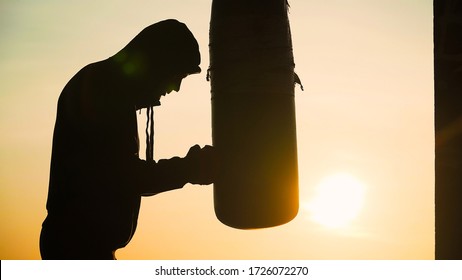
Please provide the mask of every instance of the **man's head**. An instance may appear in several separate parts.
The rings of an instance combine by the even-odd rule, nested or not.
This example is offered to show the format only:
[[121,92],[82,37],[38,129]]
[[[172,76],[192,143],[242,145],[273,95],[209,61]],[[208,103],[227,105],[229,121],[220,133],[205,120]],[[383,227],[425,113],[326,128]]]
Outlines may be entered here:
[[161,96],[172,91],[179,91],[182,79],[191,74],[199,73],[201,70],[199,66],[200,62],[200,55],[198,43],[191,32],[186,25],[176,20],[171,19],[156,23],[147,27],[143,30],[124,48],[112,58],[120,67],[133,88],[138,108],[151,106],[156,104]]

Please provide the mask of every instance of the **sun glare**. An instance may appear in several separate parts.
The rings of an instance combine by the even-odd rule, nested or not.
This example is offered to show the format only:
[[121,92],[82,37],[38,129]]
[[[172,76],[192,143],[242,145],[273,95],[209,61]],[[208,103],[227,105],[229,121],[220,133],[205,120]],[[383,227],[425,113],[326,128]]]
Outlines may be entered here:
[[337,173],[329,176],[322,180],[316,188],[316,193],[312,200],[306,204],[306,208],[310,212],[312,220],[329,228],[339,228],[347,225],[358,216],[363,205],[364,199],[365,187],[359,180],[347,173]]

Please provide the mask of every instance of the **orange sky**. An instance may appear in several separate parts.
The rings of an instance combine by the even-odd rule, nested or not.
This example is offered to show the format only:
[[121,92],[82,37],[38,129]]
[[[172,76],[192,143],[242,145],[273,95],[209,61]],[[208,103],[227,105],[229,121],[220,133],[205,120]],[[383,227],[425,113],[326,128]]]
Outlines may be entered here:
[[[432,22],[432,1],[391,0],[387,1],[354,0],[348,1],[326,0],[322,1],[291,1],[290,13],[296,68],[305,88],[303,92],[296,88],[297,129],[300,184],[300,211],[295,220],[283,226],[267,229],[244,231],[227,227],[216,219],[213,209],[212,186],[201,187],[188,185],[183,189],[143,199],[138,229],[131,243],[116,254],[119,259],[432,259],[434,251],[434,220]],[[166,18],[176,18],[188,25],[199,41],[203,60],[201,69],[208,68],[208,34],[211,0],[160,1],[83,1],[63,2],[48,0],[39,2],[11,1],[1,4],[0,97],[0,212],[2,223],[0,234],[0,259],[39,259],[38,238],[45,211],[52,134],[59,93],[68,80],[86,64],[107,58],[119,50],[145,26]],[[156,109],[156,159],[184,155],[192,144],[211,144],[210,89],[204,72],[184,80],[180,93],[163,98],[161,107]],[[330,228],[315,221],[309,207],[324,180],[337,173],[347,173],[364,187],[362,206],[356,217],[342,227]]]

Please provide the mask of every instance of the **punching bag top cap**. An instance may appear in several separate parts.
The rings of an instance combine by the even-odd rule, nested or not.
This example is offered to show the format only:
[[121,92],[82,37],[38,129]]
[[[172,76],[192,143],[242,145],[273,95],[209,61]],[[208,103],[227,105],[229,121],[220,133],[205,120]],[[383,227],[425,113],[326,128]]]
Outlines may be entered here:
[[122,51],[129,55],[132,54],[141,54],[145,57],[152,63],[166,70],[171,70],[183,72],[185,74],[190,74],[199,73],[201,70],[199,66],[201,58],[198,44],[192,33],[185,24],[173,19],[169,19],[151,25],[142,30],[139,34],[132,39]]

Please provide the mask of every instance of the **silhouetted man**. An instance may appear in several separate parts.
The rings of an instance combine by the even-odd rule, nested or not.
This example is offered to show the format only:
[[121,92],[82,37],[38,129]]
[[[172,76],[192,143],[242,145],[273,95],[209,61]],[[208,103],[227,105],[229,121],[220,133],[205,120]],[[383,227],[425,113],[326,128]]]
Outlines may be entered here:
[[[182,79],[190,74],[199,73],[200,55],[197,42],[186,26],[175,20],[166,20],[147,27],[140,33],[122,50],[110,58],[84,67],[67,84],[60,95],[54,134],[47,205],[48,215],[43,224],[40,240],[41,255],[43,259],[113,259],[116,250],[127,245],[136,229],[141,197],[180,188],[189,183],[206,185],[212,183],[213,177],[207,172],[213,163],[213,147],[207,146],[202,149],[197,145],[191,148],[185,158],[177,157],[156,162],[152,160],[152,139],[153,130],[152,107],[160,105],[159,99],[162,95],[179,90]],[[139,149],[136,114],[140,108],[148,108],[147,141],[147,160],[141,160],[138,155]]]

